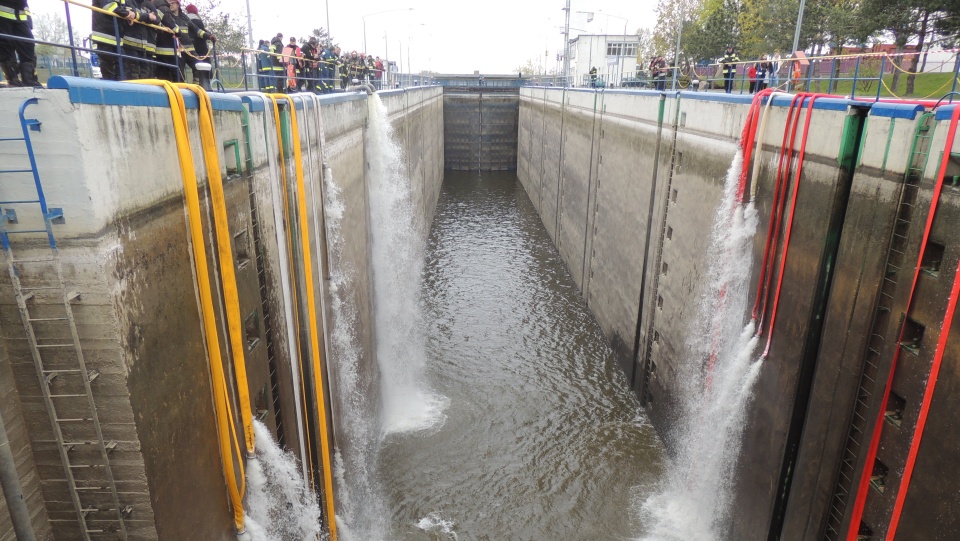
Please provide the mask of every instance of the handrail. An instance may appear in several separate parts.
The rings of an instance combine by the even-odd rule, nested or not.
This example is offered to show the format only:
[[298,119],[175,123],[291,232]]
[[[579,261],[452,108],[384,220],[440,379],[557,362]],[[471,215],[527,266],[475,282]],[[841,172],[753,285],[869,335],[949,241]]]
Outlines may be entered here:
[[74,5],[96,12],[114,17],[131,23],[135,23],[172,34],[175,34],[172,29],[162,26],[144,22],[137,20],[130,21],[125,18],[120,16],[113,12],[90,5],[79,2],[76,0],[60,0],[65,3]]

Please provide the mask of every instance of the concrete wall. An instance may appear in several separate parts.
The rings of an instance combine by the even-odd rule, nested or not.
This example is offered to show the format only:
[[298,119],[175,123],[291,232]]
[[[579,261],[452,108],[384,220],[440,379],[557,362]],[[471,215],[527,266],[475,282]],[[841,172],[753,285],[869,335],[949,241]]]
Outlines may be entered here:
[[[162,91],[137,85],[68,79],[43,90],[9,90],[0,95],[1,137],[17,137],[16,110],[27,97],[38,96],[41,102],[28,108],[28,114],[43,121],[41,132],[31,134],[48,205],[64,208],[65,224],[54,226],[67,289],[82,293],[72,306],[88,368],[101,372],[91,386],[106,440],[118,443],[109,456],[122,507],[134,506],[124,521],[129,539],[234,539],[218,444],[209,369],[207,364],[170,110]],[[289,215],[294,238],[287,237],[283,204],[274,204],[285,179],[289,201],[294,203],[296,171],[289,145],[291,105],[281,105],[287,143],[279,144],[272,105],[259,94],[214,97],[215,119],[241,312],[246,324],[244,353],[251,407],[298,458],[301,437],[317,441],[318,420],[315,400],[308,406],[306,426],[297,425],[294,367],[304,375],[308,395],[314,396],[307,330],[313,323],[324,341],[324,317],[308,324],[302,295],[298,313],[288,307],[280,281],[288,274],[301,296],[306,278],[315,282],[318,315],[329,305],[325,283],[331,266],[347,262],[329,259],[324,224],[323,164],[329,165],[346,201],[351,233],[366,230],[363,146],[366,95],[329,97],[295,96],[293,109],[300,132],[307,216]],[[3,413],[22,471],[21,478],[41,537],[77,539],[79,527],[7,272],[0,279],[0,331],[3,353],[0,370],[12,370],[15,388],[4,393]],[[405,129],[404,153],[418,183],[423,222],[429,224],[441,181],[442,117],[439,88],[398,93],[387,99],[395,125]],[[31,317],[48,317],[57,306],[60,288],[49,268],[18,268],[23,283],[58,288],[31,301]],[[117,528],[108,491],[88,491],[80,498],[100,508],[87,521]],[[205,195],[195,99],[185,92],[195,169]],[[13,236],[16,257],[42,256],[50,252],[42,235]],[[31,198],[30,175],[11,176],[0,190],[3,200]],[[216,310],[233,411],[238,412],[236,386],[220,307]],[[371,315],[365,312],[356,331],[363,337],[364,365],[374,373]],[[210,269],[216,269],[212,220],[206,195],[200,197]],[[15,206],[20,223],[7,225],[8,230],[36,229],[44,224],[28,206]],[[366,269],[366,235],[358,235],[344,256]],[[34,322],[39,342],[69,339],[69,332]],[[26,162],[24,147],[4,143],[0,155],[4,164]],[[304,276],[300,234],[309,235],[314,275]],[[98,459],[87,447],[70,451],[73,464],[93,464]],[[82,387],[61,374],[52,386],[54,393]],[[67,355],[45,355],[43,363],[59,367],[75,361]],[[89,468],[81,478],[98,487],[106,483],[95,473],[105,468]],[[82,415],[79,404],[61,403],[59,416]],[[361,280],[350,294],[369,301],[369,283]],[[6,513],[0,519],[0,540],[12,536]],[[281,258],[281,244],[295,247],[289,267]],[[75,433],[66,439],[96,439],[89,433]],[[317,465],[319,450],[315,443],[309,462]],[[298,319],[300,334],[288,333]]]
[[[714,215],[749,106],[749,99],[712,95],[612,91],[600,92],[526,88],[521,90],[518,174],[574,278],[669,448],[674,442],[680,390],[700,365],[690,355],[688,335],[694,327]],[[782,535],[784,539],[820,539],[828,527],[830,512],[849,520],[852,505],[833,507],[843,487],[837,484],[857,414],[854,409],[868,348],[868,340],[879,328],[888,343],[896,343],[898,318],[872,325],[882,286],[889,273],[885,265],[918,115],[909,106],[868,107],[836,100],[819,100],[813,114],[771,353],[765,361],[748,410],[742,452],[735,471],[734,517],[725,538],[749,540]],[[772,193],[789,100],[777,98],[763,142],[756,201],[761,224],[754,242],[754,272],[751,288],[755,291],[771,209]],[[958,531],[952,526],[922,526],[921,505],[904,538],[948,539]],[[944,456],[952,437],[946,435],[923,469],[958,478],[960,470]],[[946,487],[913,483],[911,499],[938,498]],[[883,386],[868,394],[868,418],[877,419]],[[867,372],[867,379],[881,376],[893,353],[885,350],[879,369]],[[915,216],[899,233],[922,228],[922,218]],[[905,256],[906,265],[917,257],[916,249]],[[871,526],[882,521],[872,516],[867,498]],[[935,139],[932,148],[941,148],[944,141]],[[855,475],[864,469],[862,456]]]

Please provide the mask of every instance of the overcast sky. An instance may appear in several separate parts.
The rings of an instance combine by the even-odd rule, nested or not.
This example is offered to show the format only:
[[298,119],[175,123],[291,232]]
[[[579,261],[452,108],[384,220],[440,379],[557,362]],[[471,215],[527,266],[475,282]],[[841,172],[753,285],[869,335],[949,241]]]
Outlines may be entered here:
[[[428,69],[443,73],[511,73],[531,59],[542,64],[546,50],[550,69],[556,65],[555,54],[563,48],[564,0],[488,0],[473,2],[450,0],[325,0],[249,0],[253,18],[253,39],[267,39],[278,32],[299,38],[315,27],[327,27],[327,4],[329,8],[329,25],[334,39],[346,50],[364,51],[363,18],[366,14],[367,52],[395,60],[401,50],[403,71]],[[639,27],[654,27],[656,0],[571,0],[571,38],[580,33],[603,34],[622,34],[625,21],[630,34]],[[61,0],[29,0],[32,10],[39,13],[64,10]],[[246,0],[221,0],[221,7],[235,13],[246,21]],[[78,25],[81,36],[89,32],[89,15],[83,15]],[[82,8],[71,7],[73,17],[81,17]],[[595,12],[592,22],[587,22],[587,15],[576,11]]]

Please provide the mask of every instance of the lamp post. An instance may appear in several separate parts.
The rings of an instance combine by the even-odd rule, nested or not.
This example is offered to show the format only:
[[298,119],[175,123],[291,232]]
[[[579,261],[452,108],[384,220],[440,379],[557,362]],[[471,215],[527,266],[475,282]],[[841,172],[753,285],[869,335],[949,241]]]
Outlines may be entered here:
[[793,43],[793,51],[795,54],[798,48],[801,29],[805,4],[805,0],[800,0],[798,15]]
[[566,0],[566,4],[564,9],[565,13],[564,46],[563,73],[564,82],[564,87],[568,86],[569,66],[569,40],[570,20],[571,0]]
[[377,12],[366,14],[361,17],[363,24],[364,46],[364,53],[367,54],[366,24],[366,18],[376,15],[393,12],[402,11],[411,11],[415,8],[409,7],[407,8],[402,8],[379,11]]

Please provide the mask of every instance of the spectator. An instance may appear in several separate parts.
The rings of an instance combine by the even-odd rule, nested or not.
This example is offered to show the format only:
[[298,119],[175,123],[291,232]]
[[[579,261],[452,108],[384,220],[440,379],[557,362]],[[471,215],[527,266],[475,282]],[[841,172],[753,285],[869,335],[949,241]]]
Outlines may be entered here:
[[287,92],[295,92],[299,90],[298,71],[300,67],[302,53],[294,37],[290,37],[288,46],[282,50],[282,60],[286,70],[286,80],[283,88]]
[[[0,67],[9,86],[40,86],[35,69],[37,65],[34,42],[8,39],[0,37]],[[32,26],[32,21],[27,0],[0,0],[0,34],[4,34],[33,39]]]
[[750,65],[747,71],[747,76],[749,80],[749,93],[752,94],[757,90],[757,78],[758,72],[757,67],[758,63]]
[[775,50],[771,59],[769,77],[770,88],[777,88],[779,85],[779,79],[778,74],[782,64],[781,54],[779,50]]
[[597,68],[595,67],[591,67],[589,71],[590,79],[592,88],[596,88],[597,74]]
[[767,79],[770,69],[770,65],[766,55],[762,55],[759,62],[756,65],[756,91],[761,91],[767,87],[768,79]]
[[[384,64],[380,57],[376,55],[374,62],[374,69],[376,85],[377,90],[382,88],[382,80],[384,72]],[[522,75],[519,76],[522,77]]]
[[724,57],[720,60],[722,75],[723,73],[725,92],[729,94],[732,92],[734,80],[736,73],[736,65],[740,60],[736,54],[734,47],[728,45]]

